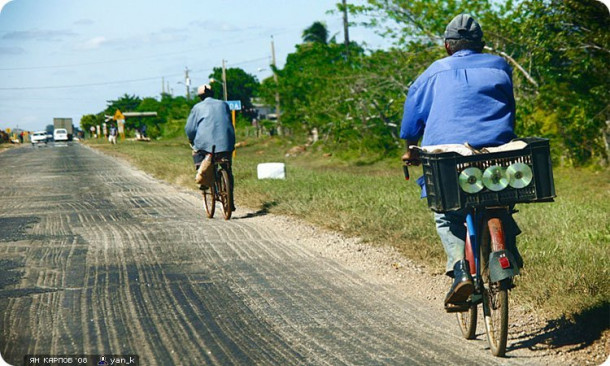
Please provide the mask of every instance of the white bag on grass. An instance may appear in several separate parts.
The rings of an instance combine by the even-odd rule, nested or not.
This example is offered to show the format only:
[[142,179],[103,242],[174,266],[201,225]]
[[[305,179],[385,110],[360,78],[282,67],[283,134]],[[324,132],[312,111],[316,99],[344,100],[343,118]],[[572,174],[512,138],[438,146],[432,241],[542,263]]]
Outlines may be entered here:
[[285,179],[285,163],[262,163],[257,165],[257,173],[258,179]]

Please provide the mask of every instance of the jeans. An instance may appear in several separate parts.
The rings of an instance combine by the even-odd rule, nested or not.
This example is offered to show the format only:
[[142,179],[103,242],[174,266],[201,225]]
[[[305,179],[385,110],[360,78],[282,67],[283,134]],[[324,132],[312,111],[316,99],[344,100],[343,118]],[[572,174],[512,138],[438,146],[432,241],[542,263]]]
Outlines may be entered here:
[[[466,233],[465,221],[468,209],[463,209],[459,210],[442,213],[434,213],[434,217],[438,234],[440,238],[447,256],[446,273],[448,276],[453,277],[453,269],[456,262],[465,259],[464,252]],[[523,261],[517,248],[516,243],[516,238],[521,232],[511,213],[507,212],[501,217],[505,234],[505,239],[506,249],[510,251],[514,256],[518,266],[522,267]]]

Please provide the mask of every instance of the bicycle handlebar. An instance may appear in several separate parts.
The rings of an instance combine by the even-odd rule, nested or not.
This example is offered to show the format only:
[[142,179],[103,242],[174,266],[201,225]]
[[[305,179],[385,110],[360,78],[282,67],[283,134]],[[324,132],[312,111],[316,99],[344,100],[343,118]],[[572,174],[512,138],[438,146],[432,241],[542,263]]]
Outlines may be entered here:
[[403,166],[403,171],[405,179],[405,180],[409,180],[410,178],[409,174],[408,167],[407,163],[404,163]]

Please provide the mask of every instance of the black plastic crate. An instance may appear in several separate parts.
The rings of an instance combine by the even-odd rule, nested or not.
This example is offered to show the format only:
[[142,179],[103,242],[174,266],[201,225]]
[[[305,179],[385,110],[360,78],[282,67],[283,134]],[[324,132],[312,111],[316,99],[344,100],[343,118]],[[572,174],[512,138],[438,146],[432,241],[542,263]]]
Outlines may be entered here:
[[[466,156],[453,152],[431,153],[421,151],[421,157],[427,193],[428,207],[437,212],[444,212],[457,210],[466,207],[504,205],[518,203],[545,202],[553,201],[555,191],[550,154],[549,139],[531,137],[520,139],[528,144],[523,149]],[[459,185],[459,174],[468,167],[477,167],[482,170],[492,165],[498,165],[506,168],[516,162],[525,163],[531,168],[533,177],[530,183],[522,188],[514,188],[510,186],[496,192],[484,187],[479,193],[466,193]]]

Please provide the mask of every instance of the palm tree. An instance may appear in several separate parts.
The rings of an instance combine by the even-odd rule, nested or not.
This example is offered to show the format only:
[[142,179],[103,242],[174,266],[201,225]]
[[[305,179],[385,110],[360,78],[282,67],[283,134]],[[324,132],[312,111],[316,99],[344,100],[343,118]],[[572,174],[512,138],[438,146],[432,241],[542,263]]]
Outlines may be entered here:
[[328,40],[328,31],[325,24],[316,20],[311,26],[307,28],[303,31],[302,38],[304,42],[311,42],[318,43],[327,44]]

